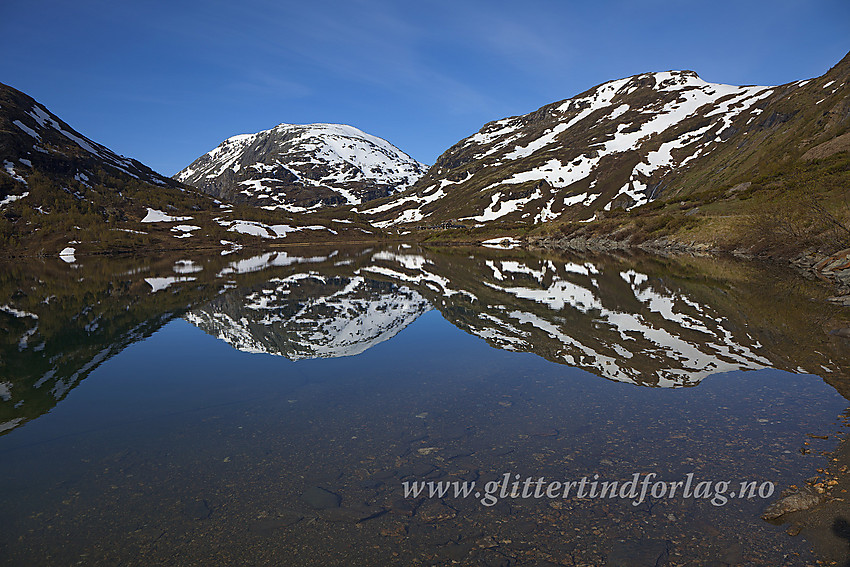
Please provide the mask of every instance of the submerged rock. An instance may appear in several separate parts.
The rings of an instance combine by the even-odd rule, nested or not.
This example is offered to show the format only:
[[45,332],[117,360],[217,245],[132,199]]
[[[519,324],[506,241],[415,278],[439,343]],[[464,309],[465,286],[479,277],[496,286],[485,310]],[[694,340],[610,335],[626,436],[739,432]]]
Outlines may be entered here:
[[762,514],[762,519],[767,520],[773,520],[789,513],[811,509],[824,501],[824,496],[809,490],[802,490],[784,497],[783,497],[769,505]]
[[191,501],[186,504],[183,509],[183,515],[188,518],[194,520],[203,520],[210,516],[211,510],[206,500],[201,499],[199,500]]
[[311,508],[318,510],[330,509],[339,507],[341,502],[341,497],[335,493],[320,487],[315,486],[307,489],[302,493],[302,500]]
[[844,327],[846,328],[842,328],[836,329],[830,332],[830,334],[836,336],[844,338],[850,338],[850,327]]

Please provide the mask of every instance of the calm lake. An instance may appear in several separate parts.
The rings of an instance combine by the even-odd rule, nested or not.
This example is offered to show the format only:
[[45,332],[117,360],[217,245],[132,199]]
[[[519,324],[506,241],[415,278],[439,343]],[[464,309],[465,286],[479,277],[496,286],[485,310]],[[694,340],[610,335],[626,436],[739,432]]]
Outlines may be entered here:
[[[589,565],[815,565],[824,542],[759,518],[769,504],[830,466],[846,429],[850,341],[827,331],[850,326],[849,311],[824,302],[830,291],[791,273],[731,259],[583,256],[481,248],[424,249],[405,244],[365,249],[295,248],[139,258],[32,259],[5,265],[0,277],[0,565]],[[617,481],[614,493],[598,494],[602,484]],[[742,481],[754,489],[741,498]],[[431,487],[450,487],[440,498]],[[470,486],[467,497],[453,490]]]

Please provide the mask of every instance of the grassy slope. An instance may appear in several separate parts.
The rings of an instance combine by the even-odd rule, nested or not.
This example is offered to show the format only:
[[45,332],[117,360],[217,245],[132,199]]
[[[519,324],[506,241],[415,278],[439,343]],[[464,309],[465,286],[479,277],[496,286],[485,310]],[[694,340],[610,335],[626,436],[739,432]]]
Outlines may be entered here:
[[590,223],[557,223],[541,227],[533,236],[557,240],[561,237],[607,238],[636,244],[662,239],[691,246],[698,245],[723,250],[740,250],[752,253],[790,257],[806,252],[828,254],[850,246],[850,202],[847,197],[850,184],[850,153],[845,151],[820,160],[798,160],[779,164],[748,182],[734,185],[728,183],[715,188],[660,200],[628,212],[621,209],[613,211],[600,220]]
[[[154,186],[128,177],[111,176],[104,172],[89,180],[90,188],[79,181],[49,172],[35,171],[28,178],[27,197],[10,203],[3,208],[0,218],[0,256],[54,255],[70,243],[81,253],[108,253],[150,250],[221,248],[220,240],[237,242],[245,246],[267,247],[274,244],[323,243],[334,241],[342,243],[377,237],[375,232],[367,223],[332,223],[333,214],[325,212],[307,217],[259,209],[245,205],[236,205],[229,211],[223,211],[212,199],[192,188],[184,189]],[[284,240],[272,240],[228,231],[217,222],[217,218],[259,221],[267,224],[308,225],[324,225],[336,231],[336,235],[323,231],[305,230],[288,234]],[[149,206],[175,216],[189,216],[191,220],[168,223],[141,223]],[[177,238],[171,227],[182,224],[202,227],[189,238]]]

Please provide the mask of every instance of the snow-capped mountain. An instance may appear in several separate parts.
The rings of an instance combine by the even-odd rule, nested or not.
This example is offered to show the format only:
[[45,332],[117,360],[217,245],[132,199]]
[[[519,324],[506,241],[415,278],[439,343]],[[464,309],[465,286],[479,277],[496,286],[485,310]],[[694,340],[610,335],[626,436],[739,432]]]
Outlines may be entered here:
[[490,223],[538,224],[555,219],[586,220],[617,207],[629,210],[656,198],[713,188],[744,174],[758,174],[759,168],[777,159],[775,153],[763,154],[764,143],[794,158],[841,131],[841,121],[847,121],[849,58],[845,59],[824,76],[777,87],[724,85],[706,82],[691,70],[647,73],[604,83],[572,98],[544,106],[535,112],[492,122],[446,151],[410,191],[358,208],[381,227],[409,223],[432,226],[448,222],[468,226]]
[[299,212],[312,207],[355,204],[396,193],[412,186],[424,173],[427,168],[385,140],[365,133],[351,126],[336,124],[313,124],[303,125],[281,124],[271,129],[257,133],[232,136],[173,177],[223,200]]
[[175,181],[159,174],[137,161],[117,154],[108,148],[82,135],[29,96],[7,85],[0,84],[0,166],[0,170],[17,183],[18,189],[5,196],[6,199],[26,191],[28,178],[35,170],[50,173],[85,182],[98,175],[100,170],[112,176],[125,176],[155,185],[177,187]]

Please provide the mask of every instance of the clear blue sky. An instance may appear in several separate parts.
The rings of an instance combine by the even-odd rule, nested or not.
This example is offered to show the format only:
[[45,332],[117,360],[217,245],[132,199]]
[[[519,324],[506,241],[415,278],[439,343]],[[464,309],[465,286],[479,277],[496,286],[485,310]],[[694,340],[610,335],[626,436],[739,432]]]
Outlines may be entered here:
[[0,0],[0,80],[34,97],[83,134],[170,176],[231,135],[268,129],[279,123],[344,122],[390,141],[420,161],[431,164],[441,152],[493,119],[527,113],[545,104],[573,96],[601,82],[648,71],[692,68],[708,81],[735,84],[779,84],[822,74],[850,50],[850,3],[846,0],[577,1],[419,0],[365,0],[93,1]]

